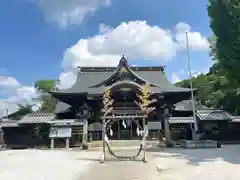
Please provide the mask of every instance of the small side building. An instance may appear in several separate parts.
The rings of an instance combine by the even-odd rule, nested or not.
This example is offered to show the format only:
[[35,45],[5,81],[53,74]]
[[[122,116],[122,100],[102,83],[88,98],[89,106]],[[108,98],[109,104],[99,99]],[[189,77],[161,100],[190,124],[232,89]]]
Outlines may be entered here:
[[[240,122],[238,117],[234,116],[227,112],[221,109],[209,108],[199,103],[195,103],[196,107],[196,119],[198,123],[199,130],[202,134],[202,139],[206,139],[217,140],[224,142],[236,142],[240,140],[240,131],[238,127],[240,127]],[[173,134],[173,139],[191,139],[191,130],[192,126],[190,125],[194,123],[192,104],[192,100],[184,100],[174,105],[175,107],[173,111],[173,115],[172,119],[175,119],[170,122],[171,131]]]

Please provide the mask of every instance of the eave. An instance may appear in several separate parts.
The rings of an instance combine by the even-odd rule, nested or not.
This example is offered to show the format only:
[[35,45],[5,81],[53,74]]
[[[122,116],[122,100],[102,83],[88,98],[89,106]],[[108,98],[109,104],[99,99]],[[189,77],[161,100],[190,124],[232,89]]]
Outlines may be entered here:
[[52,96],[58,100],[67,104],[71,105],[73,103],[69,103],[77,100],[76,98],[86,98],[88,93],[75,93],[61,92],[55,91],[57,92],[49,92]]

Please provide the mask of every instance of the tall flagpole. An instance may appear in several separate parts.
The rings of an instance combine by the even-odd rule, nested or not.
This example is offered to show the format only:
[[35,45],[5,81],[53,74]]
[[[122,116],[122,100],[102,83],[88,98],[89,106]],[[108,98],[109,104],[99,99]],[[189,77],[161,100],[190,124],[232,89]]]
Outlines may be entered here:
[[195,101],[193,87],[192,79],[191,64],[190,60],[189,45],[188,38],[188,34],[186,31],[186,45],[187,51],[188,65],[189,77],[190,83],[191,93],[192,103],[194,123],[194,130],[197,131],[198,131],[198,126],[196,116]]

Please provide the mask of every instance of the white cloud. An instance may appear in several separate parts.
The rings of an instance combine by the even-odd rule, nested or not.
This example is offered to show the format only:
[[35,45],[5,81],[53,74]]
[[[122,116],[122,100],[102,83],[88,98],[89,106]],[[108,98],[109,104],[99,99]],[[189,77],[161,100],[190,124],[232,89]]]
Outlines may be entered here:
[[123,54],[129,59],[164,61],[172,59],[178,52],[186,49],[186,41],[182,38],[185,37],[185,31],[188,31],[190,48],[193,50],[204,51],[208,50],[208,41],[206,41],[206,37],[202,36],[199,32],[192,31],[189,25],[182,23],[178,23],[172,30],[168,29],[164,29],[158,26],[153,26],[148,24],[144,21],[132,21],[128,22],[123,22],[115,28],[109,28],[108,26],[101,24],[100,27],[100,34],[86,39],[81,39],[75,44],[67,49],[65,52],[63,60],[63,68],[69,70],[78,66],[113,66],[117,65],[118,61]]
[[0,88],[9,88],[18,87],[20,84],[16,79],[12,77],[0,76]]
[[[8,110],[8,114],[10,114],[18,110],[18,104],[30,104],[35,105],[31,108],[35,111],[39,109],[41,105],[41,102],[37,101],[36,99],[38,96],[38,94],[34,87],[35,86],[29,86],[20,84],[15,78],[11,77],[4,76],[0,76],[0,95],[2,94],[5,96],[3,97],[0,96],[0,118],[6,115],[6,109]],[[59,88],[63,89],[71,87],[75,82],[76,78],[76,73],[74,72],[66,72],[60,74],[60,81]]]
[[176,83],[176,82],[180,81],[180,79],[176,73],[172,73],[171,77],[171,81],[172,83]]
[[176,39],[180,46],[185,48],[186,46],[186,33],[187,31],[189,46],[190,48],[201,51],[204,50],[208,51],[209,49],[209,43],[207,39],[207,38],[200,34],[200,32],[191,31],[191,27],[188,24],[184,23],[178,23],[176,26]]
[[76,73],[72,72],[64,72],[60,74],[60,79],[59,77],[60,82],[59,87],[61,89],[66,89],[70,87],[75,83],[76,79],[77,78]]
[[0,76],[0,92],[4,92],[4,97],[8,97],[6,98],[0,97],[0,117],[1,117],[7,114],[6,113],[5,111],[7,108],[9,113],[15,112],[18,108],[17,104],[22,104],[26,103],[30,104],[34,103],[34,100],[33,99],[37,97],[37,94],[34,87],[32,86],[26,86],[19,83],[15,78],[11,77],[4,76]]
[[65,28],[69,25],[76,25],[80,24],[87,15],[91,15],[95,13],[99,8],[102,8],[110,6],[111,2],[111,0],[35,0],[34,2],[38,5],[43,12],[46,21],[52,22],[56,22],[61,28]]

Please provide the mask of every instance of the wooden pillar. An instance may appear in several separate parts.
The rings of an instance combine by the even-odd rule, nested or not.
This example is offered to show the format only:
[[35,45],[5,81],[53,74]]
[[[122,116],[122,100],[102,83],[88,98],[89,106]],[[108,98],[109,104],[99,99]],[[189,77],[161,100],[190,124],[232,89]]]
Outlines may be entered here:
[[82,137],[83,141],[82,143],[85,144],[88,142],[88,120],[86,119],[84,119],[83,130],[83,139]]
[[102,128],[102,151],[101,158],[100,162],[103,163],[105,160],[105,140],[106,126],[105,119],[103,119]]
[[164,118],[159,108],[157,106],[156,111],[156,121],[160,122],[160,127],[158,129],[158,135],[157,137],[159,141],[159,144],[162,139],[161,134],[161,129],[163,129],[163,124]]
[[132,123],[133,125],[133,120],[131,120],[130,128],[131,126],[130,137],[131,135],[130,139],[133,139],[132,135],[133,137],[133,127]]
[[69,144],[70,140],[71,139],[67,138],[65,140],[65,148],[68,149],[69,149],[69,146],[70,142]]
[[51,143],[50,148],[53,149],[54,149],[55,144],[54,146],[54,144],[55,138],[51,138]]
[[143,118],[143,125],[144,129],[143,138],[143,151],[144,155],[143,156],[143,162],[147,163],[145,162],[147,162],[146,149],[146,140],[148,132],[148,126],[146,124],[146,120],[144,116]]

